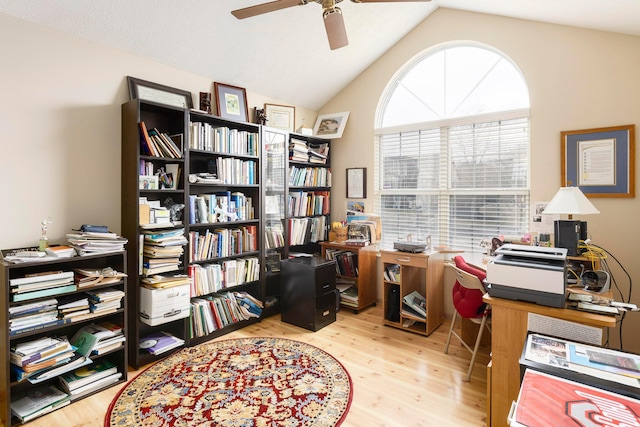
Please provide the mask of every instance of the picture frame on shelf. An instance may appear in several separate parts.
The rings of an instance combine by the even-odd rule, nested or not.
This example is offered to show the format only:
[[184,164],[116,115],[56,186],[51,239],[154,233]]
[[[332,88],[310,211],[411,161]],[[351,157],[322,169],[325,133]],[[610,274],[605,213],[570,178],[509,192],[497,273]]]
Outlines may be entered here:
[[581,130],[565,131],[561,132],[561,176],[562,186],[577,186],[588,197],[631,198],[635,197],[635,125],[618,126]]
[[291,106],[275,104],[265,103],[265,113],[267,121],[266,124],[267,126],[290,131],[295,131],[295,107]]
[[337,138],[341,138],[345,128],[349,116],[349,112],[341,112],[339,113],[335,113],[319,115],[316,120],[313,130],[313,135],[319,138],[333,139]]
[[346,194],[347,198],[366,198],[366,168],[348,168],[346,171]]
[[150,101],[181,108],[193,108],[192,94],[188,91],[136,78],[131,76],[127,76],[130,100],[139,99]]
[[248,110],[246,94],[246,90],[243,88],[222,83],[214,82],[214,89],[216,101],[217,115],[223,118],[243,122],[248,122]]

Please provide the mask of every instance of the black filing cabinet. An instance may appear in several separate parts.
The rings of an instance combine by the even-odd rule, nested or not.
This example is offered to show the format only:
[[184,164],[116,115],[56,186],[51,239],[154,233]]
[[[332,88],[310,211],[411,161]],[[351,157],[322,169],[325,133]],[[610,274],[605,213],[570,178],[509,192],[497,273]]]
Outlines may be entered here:
[[319,257],[297,257],[281,261],[281,320],[312,331],[316,331],[336,321],[336,269],[334,260],[329,260]]

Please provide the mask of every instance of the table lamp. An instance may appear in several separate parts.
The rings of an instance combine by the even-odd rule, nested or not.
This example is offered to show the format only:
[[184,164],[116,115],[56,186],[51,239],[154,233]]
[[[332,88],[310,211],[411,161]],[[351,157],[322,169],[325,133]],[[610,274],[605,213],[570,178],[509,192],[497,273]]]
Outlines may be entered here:
[[554,243],[555,247],[566,248],[568,256],[575,256],[579,255],[578,245],[580,241],[587,239],[587,224],[585,221],[573,220],[573,215],[578,215],[597,214],[599,212],[582,192],[578,187],[561,187],[541,214],[551,214],[568,215],[568,220],[556,220],[554,223]]

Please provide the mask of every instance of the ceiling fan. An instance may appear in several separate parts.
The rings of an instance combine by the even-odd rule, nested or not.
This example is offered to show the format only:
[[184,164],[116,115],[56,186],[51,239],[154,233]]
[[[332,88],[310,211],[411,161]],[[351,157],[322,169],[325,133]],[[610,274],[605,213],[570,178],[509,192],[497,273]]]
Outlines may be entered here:
[[[315,2],[321,4],[323,8],[323,18],[331,51],[348,45],[348,41],[341,9],[335,5],[343,0],[277,0],[232,11],[233,16],[239,19],[243,19],[287,8],[295,6],[300,6]],[[350,0],[355,3],[403,2],[427,2],[431,0]]]

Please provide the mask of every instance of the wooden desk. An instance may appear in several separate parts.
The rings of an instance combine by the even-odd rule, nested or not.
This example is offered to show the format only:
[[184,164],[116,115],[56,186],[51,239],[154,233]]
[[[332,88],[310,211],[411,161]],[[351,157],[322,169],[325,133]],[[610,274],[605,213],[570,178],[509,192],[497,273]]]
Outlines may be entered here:
[[484,300],[492,306],[492,357],[489,382],[491,390],[488,396],[488,405],[487,424],[491,427],[497,427],[508,426],[507,418],[510,407],[512,401],[517,400],[520,386],[520,374],[519,361],[526,338],[528,327],[528,314],[533,313],[591,326],[604,328],[617,326],[615,316],[602,315],[563,308],[555,308],[524,302],[492,297],[485,295]]

